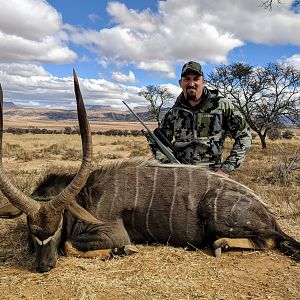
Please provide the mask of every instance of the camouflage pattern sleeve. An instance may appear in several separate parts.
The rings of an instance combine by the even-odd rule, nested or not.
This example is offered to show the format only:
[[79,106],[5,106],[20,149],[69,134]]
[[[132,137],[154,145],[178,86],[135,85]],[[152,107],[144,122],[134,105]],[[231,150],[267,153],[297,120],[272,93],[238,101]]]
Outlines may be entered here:
[[244,159],[246,154],[251,147],[252,139],[250,129],[244,117],[235,105],[233,105],[227,98],[224,102],[225,106],[224,115],[225,113],[225,119],[224,117],[225,122],[224,126],[226,126],[228,131],[230,135],[235,141],[229,156],[224,160],[221,166],[221,170],[225,172],[225,173],[229,173],[233,171],[240,166],[241,163]]

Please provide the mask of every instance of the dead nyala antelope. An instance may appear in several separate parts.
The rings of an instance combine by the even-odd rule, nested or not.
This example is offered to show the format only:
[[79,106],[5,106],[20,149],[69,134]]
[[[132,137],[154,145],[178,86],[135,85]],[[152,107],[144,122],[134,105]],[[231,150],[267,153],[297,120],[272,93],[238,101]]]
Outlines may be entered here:
[[91,159],[91,137],[77,80],[75,75],[75,88],[83,147],[83,162],[78,174],[50,174],[37,186],[30,197],[24,195],[10,184],[2,169],[0,173],[0,187],[5,195],[13,205],[8,205],[0,210],[0,217],[11,217],[19,215],[20,211],[27,214],[28,226],[37,254],[38,271],[44,272],[55,266],[57,258],[57,251],[61,247],[66,255],[72,255],[83,257],[102,256],[106,257],[115,254],[130,254],[136,252],[136,248],[130,245],[134,243],[157,243],[196,248],[211,245],[216,257],[221,254],[222,249],[232,248],[263,249],[277,248],[294,259],[300,261],[300,243],[283,232],[266,206],[249,188],[232,180],[195,166],[171,165],[164,165],[144,159],[125,160],[104,165],[89,175],[88,171]]

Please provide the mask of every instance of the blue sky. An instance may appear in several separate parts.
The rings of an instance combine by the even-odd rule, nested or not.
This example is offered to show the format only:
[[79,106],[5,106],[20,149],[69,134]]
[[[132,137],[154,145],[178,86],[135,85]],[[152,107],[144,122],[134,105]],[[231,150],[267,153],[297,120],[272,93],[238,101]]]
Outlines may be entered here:
[[178,78],[182,64],[190,59],[201,62],[207,75],[216,65],[242,61],[258,67],[276,61],[287,62],[300,69],[300,16],[297,10],[292,9],[293,0],[282,0],[280,5],[274,0],[272,11],[260,7],[262,0],[168,0],[162,1],[146,0],[142,1],[68,0],[0,0],[0,81],[4,91],[5,101],[11,101],[20,106],[58,108],[74,108],[75,104],[72,83],[72,67],[76,69],[86,104],[100,104],[123,108],[122,100],[126,100],[131,106],[146,105],[145,101],[137,93],[147,85],[166,85],[175,95],[179,93]]

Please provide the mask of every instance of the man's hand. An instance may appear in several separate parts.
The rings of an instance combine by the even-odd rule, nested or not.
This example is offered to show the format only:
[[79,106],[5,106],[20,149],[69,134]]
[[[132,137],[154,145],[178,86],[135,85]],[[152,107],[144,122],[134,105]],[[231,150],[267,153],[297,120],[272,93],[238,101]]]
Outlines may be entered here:
[[227,177],[228,179],[229,176],[230,175],[224,172],[220,169],[217,169],[215,172],[220,175],[224,177]]

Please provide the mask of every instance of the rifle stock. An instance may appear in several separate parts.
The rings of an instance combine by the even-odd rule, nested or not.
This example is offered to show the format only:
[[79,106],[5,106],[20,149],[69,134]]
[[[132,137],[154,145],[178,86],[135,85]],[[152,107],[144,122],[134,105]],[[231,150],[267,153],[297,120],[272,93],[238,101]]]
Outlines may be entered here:
[[127,104],[125,101],[122,101],[124,104],[129,110],[143,126],[147,131],[151,137],[155,142],[160,151],[173,163],[175,163],[180,164],[180,163],[171,151],[160,141],[157,137],[149,128],[139,117]]

